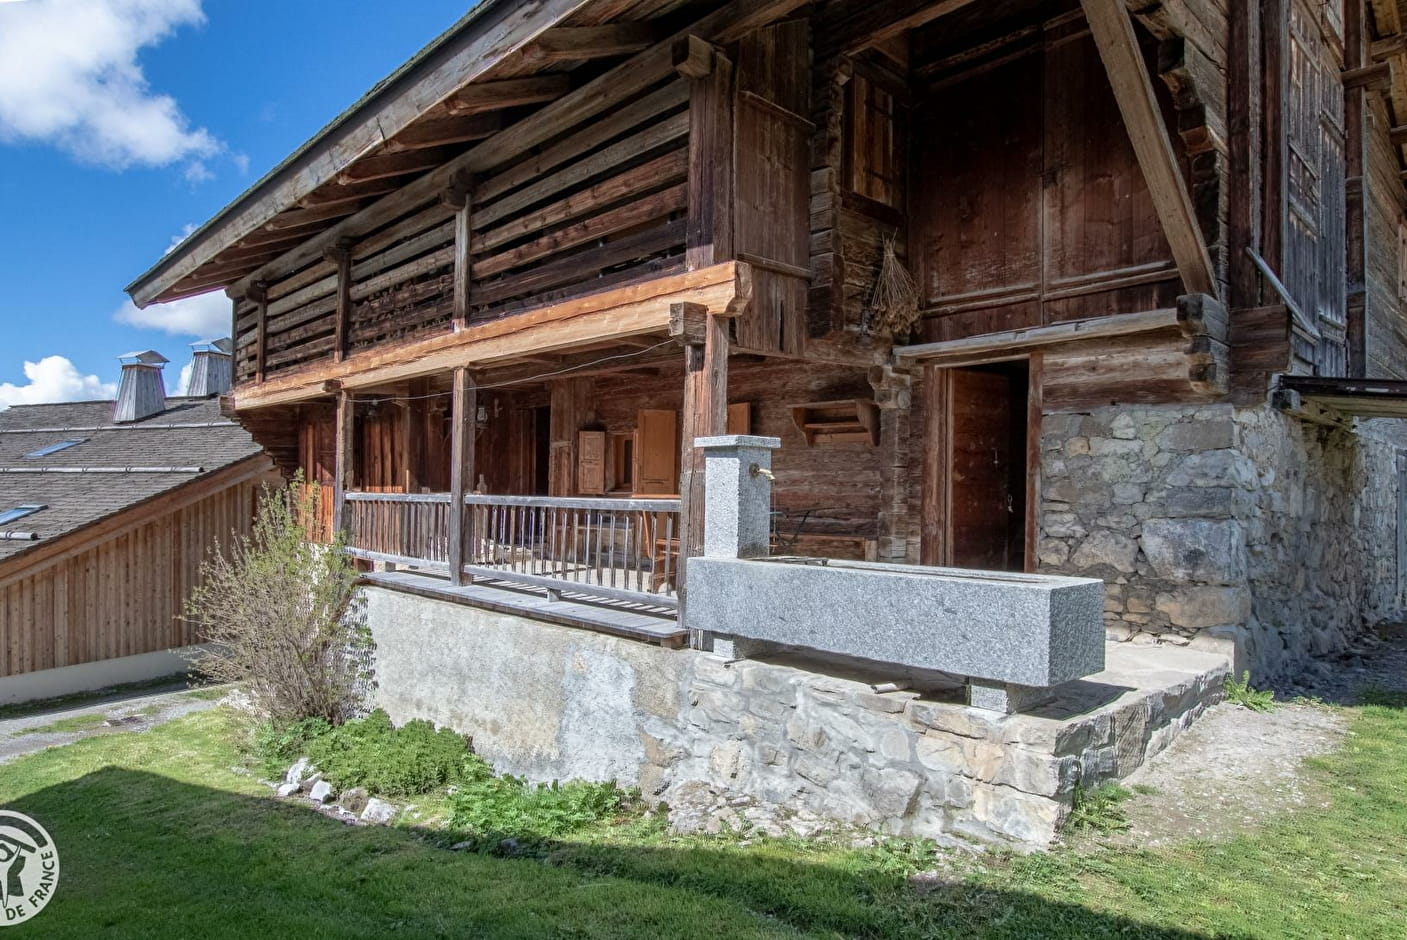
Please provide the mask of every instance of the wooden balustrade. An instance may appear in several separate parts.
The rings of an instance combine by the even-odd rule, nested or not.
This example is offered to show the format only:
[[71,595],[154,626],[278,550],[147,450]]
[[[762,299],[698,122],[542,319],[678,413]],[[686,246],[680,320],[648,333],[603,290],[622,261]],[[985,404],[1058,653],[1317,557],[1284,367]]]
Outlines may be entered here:
[[[644,603],[665,608],[677,608],[680,499],[592,499],[475,495],[463,496],[461,529],[464,540],[462,574],[469,579],[497,580],[543,588],[555,595],[562,593]],[[349,552],[359,557],[417,567],[449,570],[452,502],[450,494],[407,494],[352,492],[345,494]]]

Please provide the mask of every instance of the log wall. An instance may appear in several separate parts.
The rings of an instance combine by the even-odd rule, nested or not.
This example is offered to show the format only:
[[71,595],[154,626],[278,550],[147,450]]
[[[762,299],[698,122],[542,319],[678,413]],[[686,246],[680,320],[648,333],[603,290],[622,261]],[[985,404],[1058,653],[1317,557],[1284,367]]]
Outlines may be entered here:
[[[470,279],[467,290],[467,320],[483,321],[683,269],[688,165],[687,86],[673,74],[625,101],[608,116],[583,119],[540,148],[527,151],[467,184]],[[330,359],[340,351],[349,354],[394,340],[445,330],[455,313],[456,209],[439,201],[413,207],[374,233],[342,247],[350,256],[345,298],[334,253],[268,285],[265,305],[250,297],[236,303],[237,382],[256,378],[262,309],[265,376]]]
[[1365,154],[1366,278],[1367,297],[1365,320],[1366,377],[1407,379],[1407,319],[1404,315],[1404,293],[1407,285],[1407,219],[1404,215],[1403,190],[1396,151],[1389,139],[1390,121],[1380,96],[1369,96],[1370,110],[1367,118]]
[[271,476],[262,457],[239,465],[236,475],[210,492],[210,480],[194,483],[195,497],[183,497],[179,491],[157,499],[164,508],[155,515],[141,506],[97,526],[108,531],[96,538],[84,529],[70,538],[74,546],[44,560],[26,564],[22,555],[0,575],[0,677],[164,650],[197,642],[188,624],[179,619],[184,601],[199,581],[199,568],[212,543],[248,533],[261,483]]

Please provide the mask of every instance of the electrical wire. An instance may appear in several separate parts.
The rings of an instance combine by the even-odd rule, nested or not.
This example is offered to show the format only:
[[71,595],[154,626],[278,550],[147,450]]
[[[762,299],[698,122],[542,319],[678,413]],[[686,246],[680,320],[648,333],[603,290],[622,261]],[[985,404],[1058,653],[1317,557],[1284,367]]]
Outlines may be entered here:
[[[643,348],[602,358],[556,370],[519,378],[512,381],[493,384],[476,385],[476,392],[511,387],[568,374],[612,362],[642,355],[667,346],[674,345],[675,341],[671,339]],[[356,404],[401,403],[442,398],[452,395],[452,391],[444,391],[415,396],[356,397]]]

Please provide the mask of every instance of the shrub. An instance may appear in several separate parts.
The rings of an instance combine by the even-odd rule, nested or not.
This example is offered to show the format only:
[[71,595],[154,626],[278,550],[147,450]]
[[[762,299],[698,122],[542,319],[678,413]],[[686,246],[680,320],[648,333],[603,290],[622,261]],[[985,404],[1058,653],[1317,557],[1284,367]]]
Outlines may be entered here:
[[385,711],[378,708],[365,718],[350,721],[308,741],[307,754],[326,778],[340,789],[361,786],[376,794],[405,797],[425,793],[465,776],[466,762],[477,759],[470,752],[467,740],[450,729],[436,730],[429,721],[413,720],[398,728],[394,727]]
[[336,725],[357,711],[361,691],[371,682],[371,643],[352,566],[339,533],[328,546],[309,541],[299,519],[318,519],[319,490],[296,482],[288,488],[264,487],[251,535],[234,539],[226,548],[218,545],[202,568],[202,582],[185,604],[185,620],[195,625],[200,640],[212,644],[211,651],[195,655],[195,666],[217,681],[241,682],[257,712],[277,726],[315,717]]
[[1270,690],[1255,690],[1250,684],[1249,671],[1244,671],[1239,681],[1230,676],[1226,678],[1224,688],[1225,701],[1239,705],[1253,711],[1265,712],[1274,710],[1278,704],[1275,700],[1275,693]]
[[265,722],[255,727],[250,736],[250,751],[264,773],[270,776],[280,776],[291,763],[304,754],[314,739],[331,731],[333,727],[323,718],[311,718],[285,723]]
[[563,836],[610,819],[619,813],[627,795],[612,783],[593,783],[580,780],[536,786],[512,776],[495,776],[477,755],[463,782],[451,798],[451,826],[486,837],[485,844],[491,846],[501,838],[542,839]]

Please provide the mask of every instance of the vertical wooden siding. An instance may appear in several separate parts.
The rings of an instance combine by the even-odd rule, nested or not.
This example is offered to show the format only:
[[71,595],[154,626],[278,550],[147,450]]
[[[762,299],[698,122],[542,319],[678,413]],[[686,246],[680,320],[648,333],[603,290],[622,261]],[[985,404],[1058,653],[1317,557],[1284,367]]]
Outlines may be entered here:
[[178,618],[185,600],[198,581],[201,564],[213,542],[227,542],[232,533],[246,534],[249,529],[261,481],[247,478],[241,482],[105,537],[96,543],[39,564],[33,572],[0,582],[0,675],[5,676],[169,649],[197,642],[188,624]]

